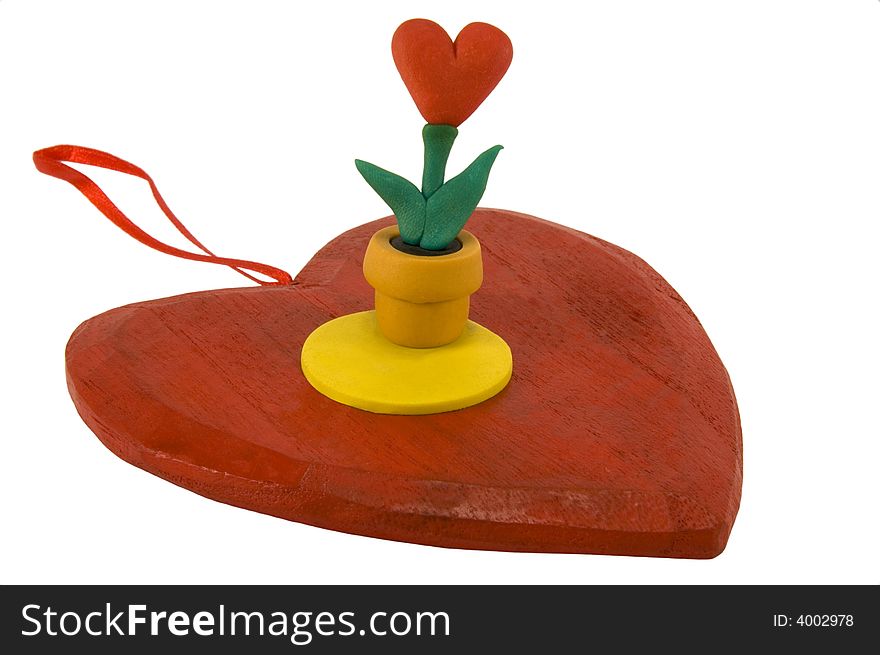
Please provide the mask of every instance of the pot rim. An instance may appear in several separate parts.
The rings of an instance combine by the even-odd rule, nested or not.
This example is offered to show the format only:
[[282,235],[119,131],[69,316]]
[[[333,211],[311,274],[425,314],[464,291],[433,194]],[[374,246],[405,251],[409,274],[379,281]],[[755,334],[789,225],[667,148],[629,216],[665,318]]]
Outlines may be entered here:
[[371,238],[366,251],[363,264],[364,275],[370,285],[379,292],[392,297],[414,303],[441,302],[469,296],[481,286],[483,273],[481,248],[476,236],[463,229],[457,237],[462,242],[462,248],[454,253],[431,257],[409,254],[398,250],[391,245],[391,239],[399,235],[399,229],[395,224],[378,230]]

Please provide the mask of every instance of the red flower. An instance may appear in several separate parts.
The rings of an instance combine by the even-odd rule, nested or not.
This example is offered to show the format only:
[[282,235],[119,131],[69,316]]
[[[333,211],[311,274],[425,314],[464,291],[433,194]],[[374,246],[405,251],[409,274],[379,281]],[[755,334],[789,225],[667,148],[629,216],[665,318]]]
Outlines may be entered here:
[[403,80],[421,113],[428,123],[458,126],[474,112],[500,81],[510,65],[513,53],[511,41],[504,32],[487,23],[471,23],[461,30],[454,43],[444,29],[430,20],[412,19],[399,26],[392,39],[393,58]]

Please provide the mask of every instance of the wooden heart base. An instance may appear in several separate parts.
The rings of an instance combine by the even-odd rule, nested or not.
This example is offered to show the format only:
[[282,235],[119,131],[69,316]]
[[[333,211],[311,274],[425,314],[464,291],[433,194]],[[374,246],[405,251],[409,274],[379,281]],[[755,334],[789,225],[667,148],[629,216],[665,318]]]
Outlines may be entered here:
[[458,411],[427,416],[384,416],[341,405],[312,389],[299,368],[301,345],[313,329],[332,318],[371,308],[372,293],[361,272],[362,257],[369,237],[390,219],[365,224],[336,238],[317,254],[290,286],[231,289],[198,293],[120,307],[84,322],[71,337],[66,355],[69,390],[82,417],[103,443],[121,458],[160,477],[212,499],[291,520],[345,532],[437,546],[484,549],[709,558],[723,551],[739,506],[742,471],[741,429],[729,377],[699,322],[678,294],[642,260],[627,251],[572,229],[509,211],[478,210],[468,225],[483,244],[485,285],[473,298],[472,318],[502,336],[513,350],[514,374],[507,388],[482,404]]

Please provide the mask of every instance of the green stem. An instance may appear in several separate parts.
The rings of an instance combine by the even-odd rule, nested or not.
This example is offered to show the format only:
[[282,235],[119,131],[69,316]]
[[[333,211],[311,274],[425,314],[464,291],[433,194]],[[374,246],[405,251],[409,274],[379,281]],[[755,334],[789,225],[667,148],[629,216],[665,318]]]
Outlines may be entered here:
[[443,185],[445,177],[445,169],[452,146],[458,134],[457,128],[449,125],[435,124],[425,124],[422,133],[424,144],[424,165],[422,181],[422,194],[427,199]]

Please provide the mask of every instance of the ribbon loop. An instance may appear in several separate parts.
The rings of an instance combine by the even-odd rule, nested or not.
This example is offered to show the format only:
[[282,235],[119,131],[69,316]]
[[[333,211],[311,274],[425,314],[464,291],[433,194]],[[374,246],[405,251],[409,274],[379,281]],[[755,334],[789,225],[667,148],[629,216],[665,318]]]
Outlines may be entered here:
[[[171,211],[160,194],[153,180],[145,171],[131,163],[105,152],[80,146],[60,145],[35,151],[33,155],[34,164],[41,173],[66,181],[75,187],[112,222],[136,240],[160,252],[190,260],[226,265],[252,281],[264,286],[287,285],[292,284],[293,277],[284,270],[268,265],[251,261],[217,256],[200,242]],[[148,234],[127,217],[89,177],[62,162],[85,164],[134,176],[147,182],[157,203],[164,214],[179,232],[204,254],[191,252],[166,244]],[[246,271],[250,271],[270,277],[272,281],[261,280]]]

